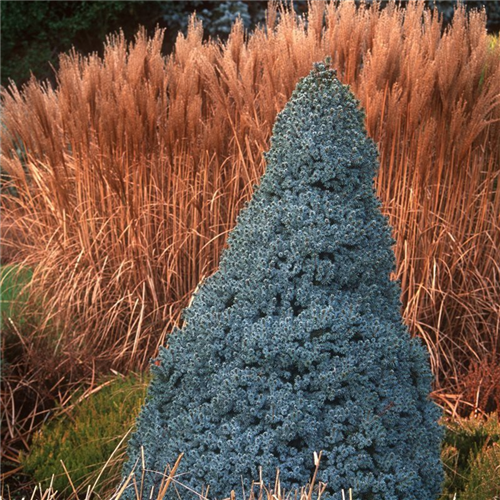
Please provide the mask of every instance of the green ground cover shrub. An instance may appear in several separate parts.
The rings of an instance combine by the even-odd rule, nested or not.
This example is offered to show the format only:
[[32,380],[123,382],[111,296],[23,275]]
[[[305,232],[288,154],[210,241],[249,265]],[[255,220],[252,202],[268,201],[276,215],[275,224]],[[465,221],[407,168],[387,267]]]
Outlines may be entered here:
[[[441,491],[440,428],[437,422],[440,411],[429,399],[431,376],[427,354],[417,339],[411,339],[401,319],[398,283],[389,280],[395,264],[390,229],[374,193],[373,180],[378,166],[376,145],[365,135],[363,114],[350,91],[335,78],[333,72],[320,63],[297,87],[274,127],[266,172],[248,207],[242,211],[222,256],[219,270],[202,284],[191,305],[185,312],[185,327],[174,331],[159,356],[147,400],[130,443],[125,478],[141,459],[144,450],[145,468],[136,467],[135,482],[149,492],[158,493],[165,465],[185,453],[180,469],[185,484],[197,491],[210,484],[210,498],[226,498],[233,489],[238,497],[261,472],[267,485],[279,469],[282,486],[288,490],[306,485],[314,470],[313,453],[324,452],[317,480],[328,484],[327,491],[334,498],[352,488],[355,498],[375,500],[419,500],[436,498]],[[136,498],[133,486],[127,489],[124,498]]]
[[497,414],[493,414],[485,418],[456,419],[448,422],[443,447],[442,455],[446,473],[446,478],[441,499],[474,500],[491,500],[500,497],[500,426]]
[[[131,428],[144,400],[147,383],[147,377],[133,374],[123,378],[110,379],[108,385],[77,403],[82,394],[75,394],[75,405],[73,409],[48,422],[35,434],[29,454],[22,457],[22,464],[25,472],[46,488],[54,474],[53,488],[62,493],[71,491],[69,482],[61,463],[62,459],[76,489],[82,489],[93,484],[102,468],[113,453],[122,438]],[[101,478],[95,491],[103,491],[113,485],[123,460],[124,446],[118,450]]]

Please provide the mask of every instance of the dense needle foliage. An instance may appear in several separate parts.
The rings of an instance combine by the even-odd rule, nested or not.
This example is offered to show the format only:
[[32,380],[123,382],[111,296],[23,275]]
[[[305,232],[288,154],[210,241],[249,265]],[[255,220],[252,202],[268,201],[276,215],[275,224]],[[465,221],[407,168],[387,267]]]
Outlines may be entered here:
[[[352,487],[357,499],[388,500],[434,499],[439,492],[442,475],[439,454],[438,410],[428,399],[431,377],[426,354],[418,340],[412,340],[401,320],[398,284],[388,279],[395,266],[389,227],[374,192],[373,179],[378,165],[375,145],[366,135],[358,102],[324,65],[317,65],[309,76],[300,81],[274,127],[267,169],[260,185],[229,238],[229,249],[223,254],[218,272],[204,282],[185,314],[185,327],[174,330],[158,358],[148,398],[129,448],[130,458],[126,474],[136,465],[136,484],[143,482],[142,460],[145,456],[144,491],[159,490],[163,471],[166,462],[172,464],[180,453],[185,453],[182,481],[199,491],[203,484],[210,484],[210,497],[224,498],[259,476],[259,465],[267,483],[279,468],[283,487],[300,487],[309,480],[314,469],[313,453],[324,450],[320,477],[333,495]],[[129,488],[129,499],[134,497],[134,487]]]

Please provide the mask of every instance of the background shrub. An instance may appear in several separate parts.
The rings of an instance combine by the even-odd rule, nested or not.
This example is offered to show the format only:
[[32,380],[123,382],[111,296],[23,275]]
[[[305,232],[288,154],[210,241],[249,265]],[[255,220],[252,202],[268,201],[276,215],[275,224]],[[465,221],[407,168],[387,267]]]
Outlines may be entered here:
[[[115,378],[99,383],[96,390],[75,394],[72,407],[47,423],[35,434],[29,454],[22,458],[23,471],[32,476],[36,482],[48,487],[54,474],[53,487],[66,497],[71,491],[71,487],[61,462],[62,460],[76,489],[85,490],[88,485],[92,485],[121,440],[132,427],[141,405],[144,400],[147,383],[147,377],[132,374],[124,378]],[[114,481],[123,461],[125,444],[121,445],[101,477],[95,491],[104,494],[115,486]]]
[[160,16],[161,0],[91,0],[84,2],[73,0],[62,2],[55,0],[21,0],[14,2],[1,0],[0,8],[0,85],[7,85],[9,79],[21,83],[27,80],[32,71],[38,78],[54,77],[50,65],[57,66],[59,54],[67,51],[74,46],[76,50],[86,53],[102,50],[102,45],[108,33],[122,29],[128,37],[133,35],[141,23],[152,30]]
[[[205,30],[205,34],[215,39],[219,38],[226,40],[235,21],[240,18],[245,28],[249,30],[265,20],[265,11],[268,4],[267,0],[247,1],[233,1],[229,0],[215,1],[190,0],[183,2],[165,2],[161,3],[164,25],[168,30],[172,30],[175,35],[180,32],[186,34],[192,14],[195,13],[198,20],[202,22]],[[176,37],[171,37],[172,43]],[[297,3],[305,3],[301,0]]]

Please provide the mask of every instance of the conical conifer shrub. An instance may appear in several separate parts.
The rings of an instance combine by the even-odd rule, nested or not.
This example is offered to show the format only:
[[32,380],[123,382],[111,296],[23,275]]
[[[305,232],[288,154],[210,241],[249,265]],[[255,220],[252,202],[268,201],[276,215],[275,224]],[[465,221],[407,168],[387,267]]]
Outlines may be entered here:
[[[301,80],[275,124],[266,174],[229,238],[218,272],[204,282],[185,314],[185,325],[171,334],[155,365],[148,398],[130,444],[125,476],[136,466],[135,480],[144,492],[158,491],[165,466],[184,452],[179,481],[198,491],[210,484],[209,497],[221,499],[258,479],[260,466],[265,483],[271,483],[279,467],[282,486],[288,489],[306,485],[314,469],[313,452],[324,451],[318,479],[328,484],[327,491],[335,498],[341,498],[341,490],[352,488],[356,500],[431,500],[439,493],[441,480],[439,410],[428,398],[431,378],[426,352],[417,340],[412,340],[400,317],[399,286],[389,278],[395,266],[390,229],[373,190],[373,180],[378,166],[376,146],[366,135],[357,100],[324,64],[318,64],[309,76]],[[134,488],[128,488],[128,498],[135,498]],[[181,488],[181,496],[190,494]]]

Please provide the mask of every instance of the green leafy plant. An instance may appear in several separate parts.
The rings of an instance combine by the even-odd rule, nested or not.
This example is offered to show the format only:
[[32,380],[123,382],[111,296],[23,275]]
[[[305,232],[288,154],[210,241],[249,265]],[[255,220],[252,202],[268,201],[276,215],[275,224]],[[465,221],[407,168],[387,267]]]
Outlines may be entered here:
[[145,376],[133,374],[123,378],[115,378],[104,381],[93,390],[75,395],[72,408],[47,423],[35,434],[29,454],[22,456],[23,470],[32,476],[38,483],[47,486],[54,475],[53,488],[61,492],[68,492],[72,488],[68,476],[76,489],[80,490],[94,483],[101,472],[102,474],[95,489],[100,492],[113,486],[124,457],[124,448],[118,444],[132,427],[136,416],[144,399],[147,381]]

